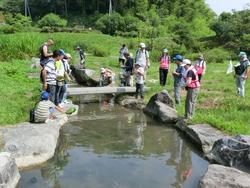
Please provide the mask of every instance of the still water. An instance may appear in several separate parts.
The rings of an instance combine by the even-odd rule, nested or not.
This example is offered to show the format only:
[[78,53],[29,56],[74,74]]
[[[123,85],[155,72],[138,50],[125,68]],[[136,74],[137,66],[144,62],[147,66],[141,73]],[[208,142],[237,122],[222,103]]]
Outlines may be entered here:
[[79,115],[75,117],[66,125],[61,129],[61,134],[55,156],[45,164],[32,170],[26,170],[21,173],[20,188],[126,188],[167,188],[174,187],[196,188],[200,179],[206,172],[208,164],[199,154],[192,145],[188,144],[186,139],[170,126],[163,125],[146,116],[141,112],[123,108],[120,106],[114,106],[105,101],[99,104],[82,104],[80,107]]

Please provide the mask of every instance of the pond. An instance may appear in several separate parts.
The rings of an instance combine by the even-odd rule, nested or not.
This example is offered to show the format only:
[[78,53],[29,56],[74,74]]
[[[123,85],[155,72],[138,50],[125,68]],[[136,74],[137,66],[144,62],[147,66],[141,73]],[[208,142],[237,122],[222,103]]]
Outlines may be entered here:
[[81,104],[78,116],[73,117],[69,123],[62,128],[55,156],[50,160],[41,166],[21,172],[21,178],[18,187],[23,188],[44,188],[48,187],[55,188],[113,188],[157,188],[180,187],[193,188],[198,187],[198,182],[205,173],[208,166],[208,162],[198,155],[201,154],[194,148],[192,144],[188,143],[186,138],[171,127],[162,124],[144,115],[142,112],[124,108],[118,105],[104,101],[98,104]]

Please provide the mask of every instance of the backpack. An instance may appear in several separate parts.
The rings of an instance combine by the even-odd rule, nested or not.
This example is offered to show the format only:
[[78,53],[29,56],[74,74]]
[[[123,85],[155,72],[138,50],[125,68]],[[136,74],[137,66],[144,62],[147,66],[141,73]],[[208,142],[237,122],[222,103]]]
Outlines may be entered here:
[[39,103],[37,102],[36,102],[33,109],[30,110],[30,115],[29,113],[30,117],[29,115],[29,121],[30,123],[34,123],[35,121],[35,115],[36,105]]
[[233,67],[235,68],[235,74],[238,75],[242,75],[244,72],[246,68],[244,65],[244,62],[241,63],[237,66]]

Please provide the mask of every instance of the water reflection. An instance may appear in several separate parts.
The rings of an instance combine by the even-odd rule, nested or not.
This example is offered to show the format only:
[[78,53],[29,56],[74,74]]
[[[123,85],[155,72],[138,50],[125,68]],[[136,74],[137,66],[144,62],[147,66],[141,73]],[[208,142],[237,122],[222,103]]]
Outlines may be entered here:
[[[103,188],[118,187],[157,187],[188,187],[193,188],[198,186],[198,181],[205,172],[207,167],[207,162],[198,156],[174,129],[162,125],[147,117],[141,112],[123,108],[112,105],[112,101],[106,101],[104,108],[101,104],[82,104],[79,116],[62,129],[62,132],[54,158],[40,168],[40,177],[37,173],[39,169],[23,172],[20,187],[99,187]],[[31,181],[32,179],[36,178],[36,181]]]

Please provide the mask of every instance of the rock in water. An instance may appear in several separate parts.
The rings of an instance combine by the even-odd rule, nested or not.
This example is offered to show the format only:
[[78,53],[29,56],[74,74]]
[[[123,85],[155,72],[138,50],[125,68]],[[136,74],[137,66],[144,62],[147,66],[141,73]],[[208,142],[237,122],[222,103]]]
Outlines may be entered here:
[[176,123],[178,119],[178,116],[176,111],[174,108],[174,102],[173,100],[166,91],[162,91],[162,92],[156,94],[150,98],[150,100],[147,105],[145,109],[144,107],[144,112],[149,115],[165,123]]
[[200,183],[200,187],[203,188],[249,188],[250,186],[250,176],[249,174],[238,170],[234,168],[226,167],[219,165],[217,165],[213,164],[215,165],[209,165],[208,170],[204,177],[201,179]]
[[215,142],[211,151],[206,157],[211,161],[224,165],[229,166],[239,167],[243,166],[246,168],[250,169],[250,158],[249,160],[250,154],[250,141],[249,137],[245,136],[236,136],[235,138],[231,138],[227,137],[220,139]]
[[0,153],[0,187],[3,188],[13,188],[17,185],[20,178],[20,175],[17,166],[15,162],[15,159],[11,157],[11,154],[7,152],[4,152]]
[[90,86],[94,87],[99,86],[99,79],[97,78],[95,78],[95,72],[94,70],[86,69],[81,69],[74,66],[71,66],[72,71],[72,75],[73,75],[77,83],[84,86]]

